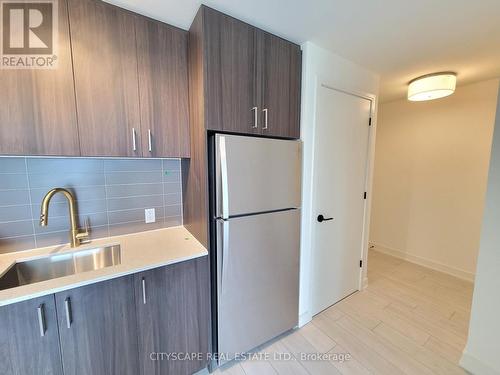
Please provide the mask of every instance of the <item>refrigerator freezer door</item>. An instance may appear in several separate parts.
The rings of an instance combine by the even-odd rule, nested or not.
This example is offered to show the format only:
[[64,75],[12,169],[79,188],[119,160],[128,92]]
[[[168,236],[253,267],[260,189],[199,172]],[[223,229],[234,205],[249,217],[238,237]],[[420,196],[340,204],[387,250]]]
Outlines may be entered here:
[[291,210],[222,220],[217,220],[217,257],[218,273],[217,277],[218,301],[218,350],[221,357],[220,364],[232,359],[238,353],[244,353],[298,325],[300,216],[300,210]]
[[301,141],[281,140],[217,134],[216,142],[216,217],[227,218],[233,216],[291,208],[300,207],[301,195]]

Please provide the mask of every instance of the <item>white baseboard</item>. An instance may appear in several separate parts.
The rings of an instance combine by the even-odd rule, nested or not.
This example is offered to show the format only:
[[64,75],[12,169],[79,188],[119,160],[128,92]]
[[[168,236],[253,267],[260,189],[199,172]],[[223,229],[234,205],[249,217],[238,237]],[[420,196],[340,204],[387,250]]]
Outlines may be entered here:
[[365,277],[363,280],[362,285],[362,289],[363,291],[366,287],[367,289],[368,283],[368,277]]
[[409,254],[401,250],[392,248],[375,242],[369,242],[375,247],[370,249],[376,251],[399,258],[407,261],[413,263],[438,271],[448,274],[467,281],[474,282],[475,274],[470,272],[466,271],[421,257]]
[[299,321],[298,326],[299,328],[302,327],[312,321],[312,316],[309,311],[308,311],[300,315],[299,316]]
[[474,375],[500,375],[500,370],[496,370],[492,368],[488,365],[471,355],[464,351],[462,357],[460,361],[460,366],[469,372]]

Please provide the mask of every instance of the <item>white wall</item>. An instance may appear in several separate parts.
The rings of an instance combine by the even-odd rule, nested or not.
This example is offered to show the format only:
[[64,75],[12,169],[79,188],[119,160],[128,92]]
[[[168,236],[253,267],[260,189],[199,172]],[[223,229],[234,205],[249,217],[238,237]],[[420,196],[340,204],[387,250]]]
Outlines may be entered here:
[[[302,210],[303,208],[301,239],[300,303],[299,309],[300,319],[300,326],[311,320],[310,304],[311,270],[311,226],[315,221],[312,211],[312,200],[314,164],[314,132],[316,112],[316,95],[318,82],[327,84],[332,87],[354,92],[372,95],[378,95],[379,77],[366,69],[317,46],[312,43],[308,42],[302,45],[303,55],[301,135],[303,142],[303,175]],[[372,141],[375,137],[376,120],[376,115],[373,120]],[[367,201],[367,207],[371,206]]]
[[497,108],[496,123],[489,172],[486,201],[481,235],[479,255],[468,340],[461,362],[462,366],[475,375],[500,375],[500,369],[500,99]]
[[466,279],[473,280],[479,243],[498,90],[499,81],[495,79],[458,87],[454,95],[439,100],[424,102],[411,102],[404,100],[380,104],[379,110],[375,158],[373,200],[370,235],[370,240],[380,250]]

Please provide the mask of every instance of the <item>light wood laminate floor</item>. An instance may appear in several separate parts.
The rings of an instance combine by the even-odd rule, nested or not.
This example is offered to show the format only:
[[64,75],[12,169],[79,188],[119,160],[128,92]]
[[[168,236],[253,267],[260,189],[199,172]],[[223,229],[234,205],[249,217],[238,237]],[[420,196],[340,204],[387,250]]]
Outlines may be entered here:
[[[458,364],[467,336],[473,287],[472,283],[371,250],[369,256],[368,269],[369,285],[365,290],[354,294],[314,317],[312,322],[258,349],[257,354],[263,358],[235,363],[229,367],[218,369],[215,373],[221,375],[257,375],[278,374],[282,375],[363,374],[379,374],[383,375],[402,374],[420,375],[425,374],[467,374]],[[328,355],[320,360],[312,360],[303,353],[316,355],[323,352]],[[338,359],[348,353],[352,359],[343,361]],[[266,360],[262,353],[266,353],[270,356]]]

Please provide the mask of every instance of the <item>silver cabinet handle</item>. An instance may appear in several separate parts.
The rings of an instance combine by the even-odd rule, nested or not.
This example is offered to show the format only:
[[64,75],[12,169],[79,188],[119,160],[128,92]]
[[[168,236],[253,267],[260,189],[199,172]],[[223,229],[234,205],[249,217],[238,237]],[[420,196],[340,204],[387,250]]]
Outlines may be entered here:
[[148,147],[150,154],[152,151],[152,134],[151,129],[148,129]]
[[69,297],[65,299],[65,306],[66,320],[68,330],[70,327],[71,329],[72,320],[71,301]]
[[142,279],[142,287],[143,301],[144,306],[147,302],[146,295],[146,282],[144,276]]
[[252,128],[258,128],[258,107],[254,107],[253,106],[252,111],[254,111],[254,126],[253,124]]
[[136,135],[136,131],[135,128],[132,128],[132,139],[133,147],[133,151],[137,151]]
[[46,325],[44,308],[44,304],[41,304],[37,309],[37,313],[39,326],[40,334],[41,337],[44,337],[46,332]]
[[268,110],[266,107],[264,110],[263,108],[264,116],[264,125],[263,130],[267,130],[268,128]]

